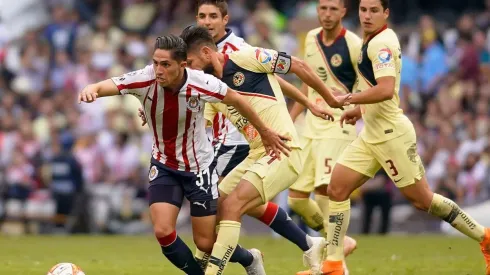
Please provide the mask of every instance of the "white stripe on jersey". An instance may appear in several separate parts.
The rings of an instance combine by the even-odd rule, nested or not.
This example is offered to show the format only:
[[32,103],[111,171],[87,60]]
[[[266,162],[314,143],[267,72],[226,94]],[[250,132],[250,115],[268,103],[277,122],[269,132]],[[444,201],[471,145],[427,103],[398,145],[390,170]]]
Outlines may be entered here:
[[155,73],[151,64],[143,69],[112,78],[121,94],[130,94],[139,99],[142,104],[154,140],[152,152],[153,157],[168,167],[176,170],[192,172],[197,172],[208,168],[214,157],[213,149],[206,135],[204,119],[204,104],[208,102],[213,103],[220,102],[226,94],[228,86],[212,75],[205,74],[201,71],[186,69],[186,81],[179,91],[174,92],[159,86],[155,79]]
[[[248,143],[244,136],[240,133],[232,123],[221,113],[217,113],[213,120],[213,144],[220,143],[228,146],[241,145],[248,145]],[[227,54],[238,50],[245,47],[250,47],[250,45],[245,42],[244,39],[237,36],[229,29],[226,29],[226,35],[219,41],[216,44],[219,52]]]

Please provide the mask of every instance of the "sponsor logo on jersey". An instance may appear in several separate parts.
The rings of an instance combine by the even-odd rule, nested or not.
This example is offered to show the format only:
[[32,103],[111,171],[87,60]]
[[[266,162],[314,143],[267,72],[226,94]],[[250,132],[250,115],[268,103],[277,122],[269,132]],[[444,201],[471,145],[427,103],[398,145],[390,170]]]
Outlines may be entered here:
[[390,62],[392,58],[392,53],[390,49],[388,48],[382,48],[378,53],[378,57],[379,61],[383,64]]
[[266,64],[272,60],[272,55],[265,50],[260,48],[258,48],[255,50],[256,58],[260,63],[265,64]]

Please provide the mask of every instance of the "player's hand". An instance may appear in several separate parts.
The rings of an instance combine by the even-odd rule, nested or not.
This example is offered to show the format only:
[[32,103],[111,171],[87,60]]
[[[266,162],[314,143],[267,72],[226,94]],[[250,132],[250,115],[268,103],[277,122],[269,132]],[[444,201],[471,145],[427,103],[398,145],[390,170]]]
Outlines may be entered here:
[[343,106],[347,106],[350,105],[350,100],[352,97],[352,95],[350,94],[343,94],[341,91],[334,87],[331,87],[331,89],[335,97],[335,100],[331,102],[327,102],[327,104],[333,108],[338,108],[342,110],[344,110]]
[[139,108],[138,111],[138,115],[142,121],[141,127],[142,126],[143,126],[147,124],[147,120],[144,112],[142,108]]
[[87,85],[78,96],[78,102],[79,104],[82,102],[90,103],[96,101],[96,99],[98,95],[96,87],[92,85]]
[[333,114],[330,111],[323,108],[316,104],[310,103],[309,106],[307,106],[310,111],[312,114],[325,120],[335,121],[334,120]]
[[284,155],[289,156],[289,152],[292,149],[285,143],[290,140],[290,138],[279,134],[268,128],[258,133],[261,135],[262,142],[265,148],[267,154],[276,157],[280,160],[281,151]]
[[341,117],[340,120],[341,129],[343,127],[344,121],[346,124],[355,125],[358,120],[362,117],[362,115],[358,108],[355,108],[344,112]]

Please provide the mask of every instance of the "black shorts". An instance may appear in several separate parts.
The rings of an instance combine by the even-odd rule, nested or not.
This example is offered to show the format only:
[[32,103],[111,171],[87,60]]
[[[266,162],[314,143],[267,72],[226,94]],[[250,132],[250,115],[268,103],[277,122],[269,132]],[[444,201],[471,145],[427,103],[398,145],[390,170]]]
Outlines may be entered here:
[[221,177],[226,177],[228,174],[230,172],[247,157],[249,153],[249,145],[241,145],[227,146],[222,144],[218,144],[215,148],[215,157],[210,167],[216,167],[217,174]]
[[161,202],[170,203],[180,208],[185,196],[191,204],[191,216],[204,216],[215,215],[217,211],[217,201],[219,194],[217,185],[218,177],[215,170],[210,167],[197,173],[191,172],[180,171],[169,168],[158,161],[152,158],[149,174],[150,187],[148,188],[149,192],[149,204]]

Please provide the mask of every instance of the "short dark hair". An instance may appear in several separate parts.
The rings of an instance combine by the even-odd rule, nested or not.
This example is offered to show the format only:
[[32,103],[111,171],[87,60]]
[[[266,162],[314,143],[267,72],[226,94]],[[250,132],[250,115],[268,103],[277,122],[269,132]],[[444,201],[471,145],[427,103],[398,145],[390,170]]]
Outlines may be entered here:
[[389,8],[390,4],[390,0],[380,0],[381,4],[383,8],[383,10],[385,10]]
[[227,0],[198,0],[197,9],[196,13],[198,13],[199,9],[202,5],[212,5],[216,7],[220,10],[222,17],[226,16],[228,13],[228,5],[226,1]]
[[167,36],[163,36],[157,37],[155,44],[154,51],[158,49],[167,50],[172,52],[172,58],[177,61],[186,61],[187,59],[187,46],[183,39],[177,36],[173,35],[165,35]]
[[213,39],[207,28],[192,25],[183,30],[180,36],[187,45],[188,50],[194,50],[198,47],[202,45],[208,46],[216,50],[216,46]]

